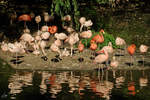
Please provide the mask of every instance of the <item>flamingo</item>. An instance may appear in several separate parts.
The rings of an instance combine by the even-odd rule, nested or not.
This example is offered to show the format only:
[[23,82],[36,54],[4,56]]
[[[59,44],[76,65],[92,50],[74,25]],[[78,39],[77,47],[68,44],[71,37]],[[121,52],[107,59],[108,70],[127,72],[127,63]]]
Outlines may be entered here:
[[44,32],[41,34],[41,38],[45,40],[49,39],[50,35],[50,33],[48,32]]
[[68,38],[68,36],[64,33],[55,33],[54,37],[57,39],[62,40],[64,40]]
[[88,29],[89,27],[93,25],[93,22],[90,20],[88,20],[86,21],[85,22],[83,25],[84,26]]
[[39,29],[39,24],[41,21],[41,16],[39,15],[35,17],[35,20],[38,25],[38,31]]
[[44,20],[46,23],[47,26],[47,23],[50,19],[50,17],[48,13],[49,12],[44,12]]
[[134,44],[130,44],[132,45],[128,46],[127,50],[131,57],[131,63],[133,63],[133,54],[134,54],[136,49],[136,45]]
[[81,17],[79,20],[80,24],[81,24],[80,31],[81,32],[83,27],[86,20],[86,18],[85,17]]
[[26,28],[27,29],[23,29],[23,33],[26,33],[30,34],[30,29]]
[[[106,51],[107,53],[112,54],[114,50],[113,50],[112,43],[111,42],[108,43],[108,46],[105,46],[100,50],[100,51],[95,52],[99,54],[99,52],[101,53],[101,50],[103,50]],[[108,63],[108,62],[107,62]],[[107,65],[108,65],[108,64]]]
[[90,30],[86,31],[83,31],[80,35],[80,37],[84,38],[88,38],[87,39],[91,37],[92,35],[92,31]]
[[[113,49],[111,41],[110,43],[109,41],[108,46],[104,46],[101,50],[104,50],[111,54],[113,53]],[[99,51],[97,52],[98,54],[99,52]],[[101,52],[102,51],[100,51],[100,52]]]
[[68,33],[73,33],[75,30],[71,27],[67,27],[66,30]]
[[[95,57],[94,62],[95,63],[103,64],[101,63],[108,61],[109,56],[107,51],[103,50],[102,50],[98,52],[103,54],[99,54],[99,55]],[[103,67],[102,69],[102,75],[103,73]],[[99,68],[100,70],[100,67]]]
[[114,69],[116,69],[118,67],[119,63],[120,62],[116,61],[115,56],[113,56],[113,60],[111,61],[110,65],[113,69],[113,77],[115,78],[115,70]]
[[104,38],[103,33],[104,35],[104,30],[102,28],[99,33],[100,34],[95,35],[92,39],[92,41],[95,41],[97,43],[103,43],[104,42]]
[[[125,40],[120,37],[117,37],[115,41],[116,45],[122,47],[120,46],[125,46],[126,48],[126,44]],[[125,54],[125,50],[124,48],[124,52]],[[120,52],[121,54],[121,49]]]
[[64,40],[68,38],[68,36],[64,33],[55,33],[54,37],[57,39],[62,40],[64,44],[64,41]]
[[[139,49],[141,53],[144,54],[146,53],[149,47],[145,45],[141,44],[143,45],[140,45]],[[144,65],[144,56],[142,55],[143,61],[143,67]]]
[[[17,60],[17,53],[25,53],[25,52],[24,48],[19,47],[19,44],[18,43],[12,44],[14,43],[8,43],[8,50],[12,53],[16,53],[16,62]],[[17,62],[16,65],[17,67]]]
[[61,45],[61,41],[58,39],[54,41],[54,44],[53,42],[50,48],[52,51],[57,52],[58,52],[60,57],[62,56],[61,53],[60,49],[59,48]]
[[66,42],[68,42],[69,43],[71,48],[71,52],[70,56],[72,56],[73,46],[75,44],[79,41],[78,33],[75,32],[73,33],[69,36],[68,37],[65,41]]
[[42,26],[41,31],[44,32],[48,32],[48,29],[49,27],[45,25],[46,26]]
[[45,43],[47,42],[42,40],[38,42],[39,46],[41,49],[44,56],[46,56],[45,50],[44,50],[46,46],[47,43]]
[[31,45],[34,40],[35,40],[33,36],[32,38],[32,35],[27,33],[24,33],[20,38],[20,40],[25,42],[25,44],[28,43]]
[[27,28],[26,22],[29,21],[31,21],[31,16],[27,14],[22,14],[24,15],[19,16],[18,20],[20,21],[24,21],[24,27]]
[[69,15],[67,15],[63,17],[62,20],[65,21],[71,21],[71,16]]
[[56,46],[60,47],[62,43],[61,42],[59,39],[58,39],[53,42],[57,45]]
[[66,56],[66,57],[70,55],[69,52],[68,50],[67,52],[67,48],[64,48],[63,52],[62,50],[62,56]]

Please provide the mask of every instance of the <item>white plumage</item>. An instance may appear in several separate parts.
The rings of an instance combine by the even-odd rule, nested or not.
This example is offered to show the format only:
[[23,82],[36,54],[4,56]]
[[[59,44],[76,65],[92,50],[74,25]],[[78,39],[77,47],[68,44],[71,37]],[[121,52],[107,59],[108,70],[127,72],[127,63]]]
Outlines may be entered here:
[[54,37],[57,39],[61,40],[65,40],[68,36],[64,33],[55,33]]
[[147,51],[149,47],[145,45],[141,44],[143,45],[140,45],[139,49],[141,53],[143,53],[147,52]]
[[115,41],[116,45],[121,46],[125,45],[126,44],[125,40],[119,37],[117,37]]
[[48,32],[44,32],[41,34],[41,38],[44,39],[49,39],[50,35],[50,33]]

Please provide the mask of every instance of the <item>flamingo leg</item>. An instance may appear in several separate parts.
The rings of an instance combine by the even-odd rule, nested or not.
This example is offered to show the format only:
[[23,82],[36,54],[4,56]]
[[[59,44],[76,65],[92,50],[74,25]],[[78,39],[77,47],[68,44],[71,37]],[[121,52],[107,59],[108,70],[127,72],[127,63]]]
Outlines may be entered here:
[[26,20],[24,23],[24,28],[27,29]]
[[130,56],[131,62],[131,66],[133,63],[133,56]]
[[80,28],[80,32],[81,32],[84,25],[82,24]]
[[104,73],[103,68],[104,67],[101,68],[102,72],[102,81],[103,79]]
[[122,55],[121,48],[121,46],[119,46],[120,50],[120,57]]
[[71,46],[71,56],[72,58],[73,50],[73,46]]
[[41,48],[43,55],[46,56],[46,54],[43,48]]
[[98,77],[100,80],[100,65],[98,63]]

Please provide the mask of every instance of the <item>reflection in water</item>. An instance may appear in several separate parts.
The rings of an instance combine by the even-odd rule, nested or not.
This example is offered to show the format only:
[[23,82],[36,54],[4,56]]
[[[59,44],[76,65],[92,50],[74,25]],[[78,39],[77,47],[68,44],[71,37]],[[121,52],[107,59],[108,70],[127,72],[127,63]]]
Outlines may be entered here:
[[22,89],[22,87],[28,86],[32,85],[32,73],[30,72],[24,72],[20,74],[21,73],[17,72],[11,76],[8,81],[9,81],[8,89],[9,88],[10,89],[10,93],[11,95],[15,95],[19,93],[21,93]]
[[[77,99],[75,100],[95,99],[102,98],[108,100],[110,100],[115,97],[114,94],[117,96],[118,92],[122,93],[127,96],[126,97],[139,95],[138,94],[143,88],[148,86],[148,78],[147,74],[143,71],[126,71],[125,75],[120,74],[121,71],[116,71],[116,78],[113,77],[113,72],[111,71],[106,71],[104,72],[105,80],[99,79],[101,77],[97,77],[97,72],[96,75],[94,71],[88,72],[81,72],[75,71],[77,72],[69,71],[56,72],[40,71],[31,72],[27,71],[23,71],[25,72],[15,72],[17,73],[11,75],[8,80],[9,82],[8,88],[11,90],[9,92],[11,99],[16,99],[14,98],[25,100],[30,99],[28,98],[36,99],[40,100],[41,97],[44,100],[49,100],[53,99],[62,100],[72,100]],[[26,98],[24,99],[21,98]]]

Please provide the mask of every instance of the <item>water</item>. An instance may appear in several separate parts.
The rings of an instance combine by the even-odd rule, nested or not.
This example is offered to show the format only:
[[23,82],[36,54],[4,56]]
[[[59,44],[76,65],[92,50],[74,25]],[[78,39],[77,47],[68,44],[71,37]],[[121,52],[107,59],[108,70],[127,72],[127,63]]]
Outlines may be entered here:
[[98,75],[97,70],[92,71],[58,71],[54,72],[46,71],[15,71],[10,73],[6,72],[0,73],[1,78],[0,83],[0,96],[1,100],[104,100],[131,100],[129,99],[136,100],[149,100],[150,96],[150,93],[148,92],[150,89],[149,78],[150,80],[149,73],[150,74],[149,70],[120,70],[116,71],[116,75],[114,78],[112,71],[104,71],[104,75],[103,76],[101,72],[98,77]]

